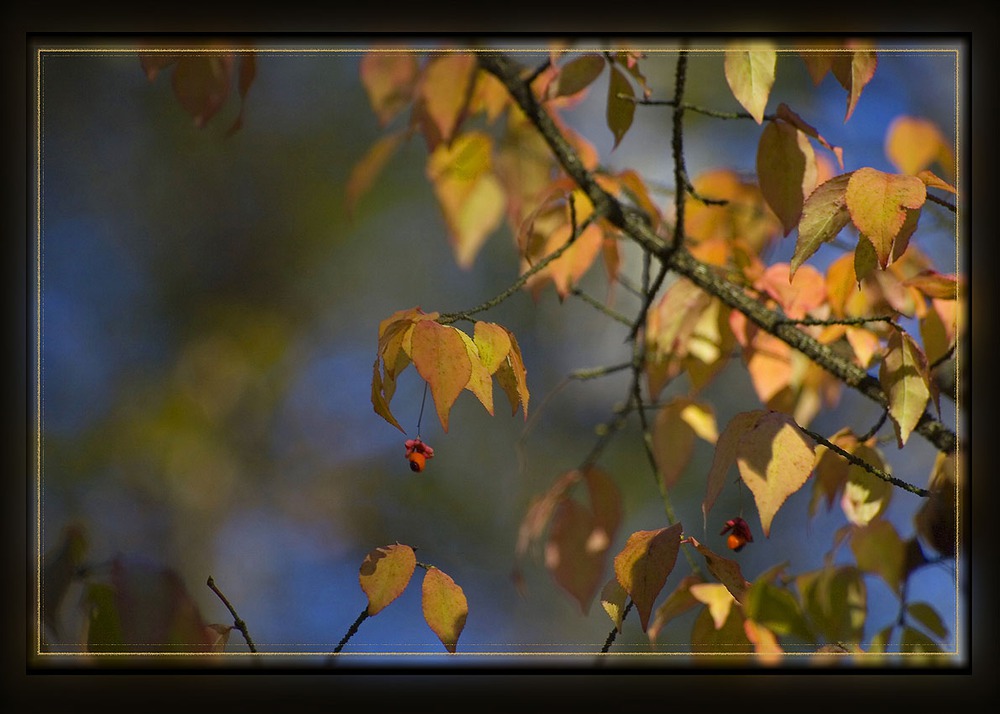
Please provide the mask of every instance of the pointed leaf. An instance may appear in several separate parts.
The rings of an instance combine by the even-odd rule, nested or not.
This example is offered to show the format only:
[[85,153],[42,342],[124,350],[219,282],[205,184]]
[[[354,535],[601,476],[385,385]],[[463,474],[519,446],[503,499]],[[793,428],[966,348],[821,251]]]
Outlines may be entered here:
[[798,237],[794,254],[790,262],[792,275],[822,244],[835,238],[851,219],[846,202],[846,191],[852,173],[835,177],[819,185],[804,202],[798,228]]
[[436,567],[432,566],[427,569],[422,585],[422,608],[425,620],[431,629],[438,637],[449,653],[455,653],[458,640],[464,628],[468,613],[468,604],[462,588],[456,584],[452,578]]
[[627,594],[618,582],[618,580],[613,576],[604,586],[601,593],[601,605],[614,624],[618,632],[621,632],[622,628],[623,615]]
[[491,416],[494,414],[493,407],[493,399],[492,378],[488,369],[482,362],[478,348],[472,338],[462,331],[457,330],[465,345],[471,368],[471,373],[465,388],[473,393]]
[[784,652],[779,644],[774,632],[762,624],[748,618],[743,623],[745,633],[749,641],[753,643],[756,659],[763,665],[777,665],[781,660],[781,656]]
[[703,583],[691,585],[690,592],[693,598],[707,606],[716,629],[720,629],[725,623],[729,616],[732,606],[736,601],[726,587],[720,583]]
[[756,162],[756,168],[761,191],[767,203],[781,221],[786,235],[799,223],[805,199],[817,186],[817,167],[815,154],[806,134],[785,122],[770,121],[764,129],[759,140]]
[[735,599],[742,604],[745,602],[746,591],[750,584],[743,576],[739,564],[735,561],[718,555],[692,537],[688,537],[688,540],[705,559],[707,567],[714,577],[726,586]]
[[900,448],[904,445],[923,413],[930,395],[928,384],[926,357],[911,337],[907,334],[895,329],[889,337],[886,354],[879,371],[879,380],[889,399],[889,414],[895,427]]
[[561,67],[557,76],[547,90],[548,97],[570,96],[582,91],[601,75],[605,65],[605,60],[601,55],[594,53],[586,53],[572,60]]
[[530,396],[527,385],[526,376],[526,371],[520,349],[516,339],[510,331],[506,330],[511,346],[506,360],[501,365],[495,373],[498,382],[507,395],[512,408],[512,415],[516,414],[518,406],[522,407],[525,421],[527,420],[528,402]]
[[849,53],[839,53],[834,57],[831,68],[835,76],[842,86],[848,90],[847,108],[844,122],[848,121],[855,109],[863,88],[873,78],[877,65],[877,56],[875,52],[862,50]]
[[716,446],[715,453],[708,477],[708,486],[707,493],[702,505],[703,515],[707,523],[707,515],[721,492],[725,484],[730,467],[736,459],[740,441],[745,433],[752,429],[766,413],[761,410],[738,413],[732,418],[719,438]]
[[764,112],[775,79],[776,51],[768,45],[762,45],[758,48],[747,50],[729,50],[725,51],[724,68],[725,76],[728,84],[738,102],[748,111],[758,124],[762,124]]
[[784,103],[780,103],[776,113],[779,118],[787,122],[807,135],[815,139],[823,146],[832,152],[837,159],[840,169],[844,170],[843,153],[843,148],[832,145],[818,133],[816,129],[802,119],[798,114],[793,111]]
[[[634,92],[630,82],[617,66],[611,65],[606,114],[607,125],[614,136],[613,150],[617,147],[632,124],[635,111]],[[628,98],[619,98],[620,94],[624,95]]]
[[449,53],[432,59],[425,68],[420,85],[420,92],[427,115],[434,124],[443,144],[447,144],[454,138],[456,129],[471,98],[476,61],[474,55],[467,53]]
[[812,470],[815,458],[813,441],[799,430],[789,415],[777,412],[771,412],[761,417],[754,427],[743,435],[737,448],[737,463],[742,479],[753,494],[761,520],[763,533],[768,536],[773,517],[788,497],[804,485]]
[[413,549],[407,545],[395,544],[372,549],[366,556],[360,568],[359,577],[360,586],[368,598],[367,612],[369,616],[375,615],[399,597],[408,585],[416,565],[416,559]]
[[630,535],[624,548],[614,559],[614,570],[618,581],[633,600],[639,613],[642,629],[646,632],[653,604],[674,566],[680,545],[681,523],[658,530],[636,532]]
[[878,256],[880,266],[885,269],[893,248],[893,244],[907,220],[907,209],[918,209],[924,204],[926,197],[926,186],[918,177],[884,173],[872,168],[864,167],[852,173],[846,190],[846,204],[854,224],[872,243]]
[[864,234],[859,236],[859,240],[854,253],[854,273],[859,284],[870,276],[879,264],[879,257],[873,244]]
[[593,512],[573,499],[566,497],[559,502],[554,513],[548,540],[545,549],[545,564],[558,584],[578,602],[582,613],[586,614],[593,598],[600,586],[608,543],[603,537],[596,545],[592,537],[597,529],[596,519]]
[[951,150],[942,133],[935,123],[929,120],[916,117],[902,116],[896,118],[888,129],[885,145],[886,156],[901,173],[915,175],[928,168],[936,161],[949,173],[954,167],[954,161]]
[[375,412],[385,420],[405,434],[405,431],[391,413],[388,402],[383,393],[384,387],[379,364],[380,360],[376,357],[373,373],[372,384],[371,399],[373,406]]
[[456,329],[428,320],[419,322],[414,326],[412,340],[412,360],[418,371],[428,384],[444,431],[448,432],[448,416],[453,404],[468,382],[472,372],[471,363],[463,340]]

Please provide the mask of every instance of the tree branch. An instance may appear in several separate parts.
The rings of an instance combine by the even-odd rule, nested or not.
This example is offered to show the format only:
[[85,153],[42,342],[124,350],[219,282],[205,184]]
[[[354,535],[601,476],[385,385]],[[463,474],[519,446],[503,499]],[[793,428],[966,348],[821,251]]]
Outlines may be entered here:
[[[601,187],[583,164],[575,151],[558,129],[547,111],[539,104],[531,90],[521,78],[523,70],[520,64],[499,52],[478,52],[477,56],[480,66],[503,83],[519,106],[541,134],[564,170],[580,187],[592,202],[596,213],[602,216],[647,251],[661,259],[664,264],[728,306],[739,311],[758,326],[802,353],[842,382],[883,407],[887,406],[888,400],[877,379],[793,325],[788,324],[783,316],[769,309],[745,293],[743,289],[720,277],[707,265],[697,260],[681,246],[668,245],[654,233],[646,216],[636,209],[623,205]],[[926,410],[914,430],[943,452],[950,453],[956,449],[956,434]]]
[[216,585],[213,576],[208,576],[207,585],[220,599],[230,612],[234,619],[234,627],[240,631],[244,637],[251,653],[257,653],[255,645],[250,635],[245,622],[239,617],[234,608],[225,596]]

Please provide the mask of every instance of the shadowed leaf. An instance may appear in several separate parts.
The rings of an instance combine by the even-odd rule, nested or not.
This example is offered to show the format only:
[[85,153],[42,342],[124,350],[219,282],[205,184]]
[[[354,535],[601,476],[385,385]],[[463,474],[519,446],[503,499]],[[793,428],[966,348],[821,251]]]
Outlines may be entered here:
[[395,544],[376,548],[367,554],[360,568],[359,575],[360,586],[368,598],[367,613],[371,616],[378,613],[402,594],[410,580],[416,565],[416,559],[412,548],[405,545]]

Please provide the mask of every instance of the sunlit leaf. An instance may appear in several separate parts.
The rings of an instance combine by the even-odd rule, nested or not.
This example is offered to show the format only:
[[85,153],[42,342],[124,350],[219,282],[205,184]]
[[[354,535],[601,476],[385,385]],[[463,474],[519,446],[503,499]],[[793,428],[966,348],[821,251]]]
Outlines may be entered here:
[[438,637],[449,653],[455,653],[458,640],[466,623],[468,612],[468,604],[462,588],[448,575],[436,567],[430,566],[427,570],[422,583],[422,609],[425,620],[431,629]]
[[408,545],[394,544],[373,549],[366,556],[359,570],[359,582],[368,599],[367,611],[369,616],[377,614],[401,595],[410,581],[416,565],[416,559],[413,549]]
[[614,624],[616,628],[620,633],[622,629],[623,613],[628,595],[618,582],[617,578],[611,577],[602,589],[601,594],[601,605]]
[[864,167],[852,173],[846,189],[846,204],[854,226],[872,242],[882,268],[886,267],[893,250],[893,244],[907,220],[907,209],[918,209],[924,204],[926,197],[926,187],[918,177],[884,173],[872,168]]
[[823,243],[834,239],[851,220],[846,201],[846,191],[852,174],[848,173],[835,177],[819,185],[808,197],[803,205],[798,227],[798,237],[794,254],[790,262],[792,275]]
[[707,606],[716,629],[722,628],[728,618],[733,605],[736,601],[726,587],[720,583],[701,583],[690,585],[690,593],[693,598]]
[[614,570],[618,581],[633,600],[639,613],[642,630],[646,632],[654,601],[664,586],[667,577],[673,569],[680,546],[681,524],[677,523],[672,526],[656,530],[638,531],[630,535],[625,546],[614,559]]
[[492,417],[494,413],[493,402],[492,376],[487,366],[483,363],[477,346],[473,339],[460,330],[457,331],[465,345],[471,368],[471,373],[465,388],[473,393]]
[[789,264],[780,262],[769,266],[760,280],[755,283],[756,287],[764,290],[778,302],[787,316],[793,319],[802,319],[810,312],[826,303],[826,285],[822,274],[811,266],[805,265],[792,276]]
[[506,359],[511,349],[511,341],[508,332],[499,324],[477,321],[474,325],[473,339],[478,350],[480,360],[490,374],[494,374]]
[[[852,462],[848,467],[841,503],[841,507],[848,521],[855,525],[862,526],[866,525],[883,512],[892,496],[893,488],[891,484]],[[873,447],[863,444],[853,447],[853,455],[874,467],[885,472],[891,471],[879,452]]]
[[788,497],[804,485],[812,470],[815,456],[813,440],[801,432],[788,415],[771,412],[760,417],[753,427],[744,433],[737,448],[736,458],[741,477],[752,493],[759,512],[763,532],[767,537],[774,516]]
[[765,626],[750,619],[746,619],[743,624],[745,633],[749,641],[753,643],[756,659],[760,664],[771,666],[778,664],[781,660],[781,655],[784,653],[774,633]]
[[[823,146],[833,153],[839,166],[840,170],[844,170],[843,153],[843,148],[832,145],[822,136],[818,132],[814,127],[809,124],[796,113],[789,108],[786,104],[780,103],[777,109],[776,113],[779,118],[787,122],[805,134],[815,139]],[[832,174],[826,178],[832,177]]]
[[463,340],[455,328],[441,325],[435,321],[425,320],[414,325],[412,340],[412,360],[421,377],[428,383],[443,430],[448,432],[448,416],[453,404],[468,382],[472,372],[471,362]]
[[889,403],[889,414],[896,429],[897,437],[900,447],[905,444],[923,413],[930,395],[928,387],[927,365],[926,358],[914,340],[907,334],[899,330],[893,330],[889,337],[886,354],[880,367],[879,380],[888,397]]
[[770,121],[764,129],[759,140],[756,162],[756,168],[762,194],[770,207],[781,220],[786,236],[798,224],[805,199],[815,189],[817,180],[817,167],[814,150],[805,134],[789,124],[781,121]]
[[726,50],[724,58],[724,72],[728,84],[738,102],[748,111],[758,124],[762,124],[764,112],[774,82],[777,53],[768,43],[748,50]]
[[735,561],[718,555],[692,537],[686,539],[704,558],[710,573],[726,587],[736,600],[742,604],[745,602],[746,591],[750,584],[744,577],[739,564]]
[[927,119],[908,116],[900,116],[895,119],[888,129],[885,144],[885,155],[901,173],[915,175],[937,162],[950,174],[954,169],[954,160],[952,152],[942,133],[935,123]]

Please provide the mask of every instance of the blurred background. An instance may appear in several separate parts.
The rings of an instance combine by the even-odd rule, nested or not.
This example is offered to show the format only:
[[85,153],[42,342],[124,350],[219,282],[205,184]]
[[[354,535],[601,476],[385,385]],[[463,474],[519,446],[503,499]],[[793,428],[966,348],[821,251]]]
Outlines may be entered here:
[[[403,436],[373,412],[369,395],[379,320],[409,306],[445,312],[467,309],[504,290],[519,275],[516,246],[506,225],[490,238],[470,269],[457,268],[425,169],[426,145],[415,137],[390,162],[352,217],[345,212],[345,186],[351,169],[381,133],[358,76],[362,42],[342,47],[263,43],[238,133],[226,135],[241,106],[236,94],[206,126],[197,128],[172,95],[168,71],[149,82],[134,51],[47,52],[41,56],[41,552],[57,549],[68,526],[85,532],[87,564],[99,567],[118,556],[175,569],[207,622],[231,623],[231,615],[204,583],[211,575],[245,620],[261,652],[330,652],[366,605],[357,570],[370,549],[397,541],[419,547],[418,559],[439,566],[463,587],[470,609],[459,652],[598,652],[612,626],[596,599],[584,615],[537,561],[524,564],[524,597],[511,580],[517,529],[531,498],[580,462],[627,388],[628,373],[557,388],[571,370],[619,363],[630,358],[624,328],[575,298],[560,303],[550,286],[536,303],[523,291],[481,317],[512,329],[524,354],[531,396],[531,430],[500,401],[493,418],[466,392],[456,401],[447,435],[429,408],[420,433],[436,452],[424,473],[413,474],[403,457]],[[932,119],[952,142],[957,119],[956,56],[910,46],[880,53],[878,71],[845,124],[846,93],[831,75],[815,88],[800,59],[781,56],[768,111],[783,101],[845,152],[846,171],[866,166],[893,172],[883,150],[886,128],[900,114]],[[564,115],[612,168],[631,167],[668,186],[672,183],[669,108],[639,107],[631,130],[616,150],[605,120],[606,72],[583,103]],[[820,567],[845,519],[838,507],[808,520],[809,484],[777,514],[769,540],[762,537],[752,503],[745,504],[757,540],[736,556],[749,579],[785,560],[793,574]],[[622,490],[625,516],[611,553],[635,530],[663,527],[663,508],[634,422],[611,443],[599,462]],[[760,128],[751,122],[720,122],[689,113],[684,143],[689,173],[727,166],[752,176]],[[401,599],[362,625],[345,652],[442,652],[420,612],[419,571]],[[701,506],[712,447],[699,441],[693,461],[673,493],[676,514],[690,534],[725,553],[718,523],[702,531]],[[724,80],[721,53],[696,54],[689,59],[688,102],[722,110],[739,110]],[[919,570],[907,598],[934,603],[953,637],[960,605],[952,563]],[[747,373],[736,359],[706,392],[721,430],[734,413],[759,407]],[[957,270],[952,216],[928,204],[914,241],[947,273]],[[837,407],[821,412],[810,427],[828,436],[847,424],[865,432],[880,416],[875,405],[846,391]],[[897,477],[924,487],[936,452],[916,435],[901,452],[890,442],[881,448]],[[52,650],[75,653],[84,639],[78,584],[66,592]],[[868,576],[869,617],[865,639],[895,620],[899,601],[882,580]],[[424,384],[412,368],[403,373],[391,408],[413,437]],[[656,99],[672,95],[675,54],[651,54],[642,66]],[[920,498],[896,491],[885,515],[909,538]],[[660,633],[661,651],[684,651],[694,617],[688,612]],[[646,652],[649,643],[632,614],[614,649]],[[608,290],[600,264],[583,279],[582,288],[599,298]],[[727,486],[712,514],[737,514],[740,494]],[[632,316],[639,301],[618,289],[614,308]],[[794,234],[773,249],[771,260],[789,260]],[[626,249],[624,272],[639,276],[638,253]],[[841,254],[826,246],[816,256],[818,266]],[[944,422],[954,426],[953,402],[942,400]],[[227,651],[246,651],[242,637],[233,632]],[[682,558],[664,589],[670,591],[683,575]],[[533,67],[545,58],[541,53],[519,57]],[[850,549],[840,548],[834,559],[850,563]],[[684,390],[676,383],[662,397]]]

